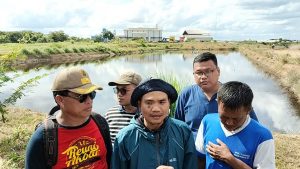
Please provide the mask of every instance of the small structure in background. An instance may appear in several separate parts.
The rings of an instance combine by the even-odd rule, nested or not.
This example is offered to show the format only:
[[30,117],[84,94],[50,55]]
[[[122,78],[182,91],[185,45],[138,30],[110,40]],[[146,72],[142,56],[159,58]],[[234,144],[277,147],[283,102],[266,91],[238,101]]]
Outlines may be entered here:
[[158,28],[158,26],[154,27],[156,28],[141,28],[143,27],[137,28],[128,28],[124,30],[124,36],[123,36],[119,38],[126,39],[135,39],[142,38],[149,42],[157,42],[162,40],[162,29]]
[[212,36],[208,33],[203,32],[199,30],[185,30],[183,33],[184,41],[197,41],[201,42],[205,41],[209,41],[213,40]]

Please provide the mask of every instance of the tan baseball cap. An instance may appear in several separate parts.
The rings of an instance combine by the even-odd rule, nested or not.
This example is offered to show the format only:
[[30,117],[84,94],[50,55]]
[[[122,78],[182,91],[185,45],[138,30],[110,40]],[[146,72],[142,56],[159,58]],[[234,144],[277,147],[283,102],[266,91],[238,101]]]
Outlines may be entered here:
[[124,85],[132,84],[137,85],[141,82],[142,79],[140,75],[134,72],[128,71],[123,73],[122,73],[119,78],[118,80],[114,81],[108,83],[109,86]]
[[67,90],[75,93],[82,94],[87,94],[92,92],[96,90],[102,90],[103,88],[99,86],[92,84],[90,79],[89,76],[86,71],[78,67],[69,67],[71,68],[67,68],[58,73],[53,83],[52,89],[50,90],[55,91],[60,91]]

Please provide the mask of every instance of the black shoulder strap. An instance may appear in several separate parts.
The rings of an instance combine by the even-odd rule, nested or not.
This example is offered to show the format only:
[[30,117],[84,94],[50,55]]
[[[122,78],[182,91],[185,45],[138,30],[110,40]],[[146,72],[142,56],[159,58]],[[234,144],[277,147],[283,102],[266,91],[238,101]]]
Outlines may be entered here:
[[[49,113],[50,116],[44,121],[44,128],[43,135],[44,141],[43,139],[45,151],[45,158],[47,161],[47,165],[49,166],[53,166],[57,163],[58,151],[58,139],[57,141],[58,135],[58,124],[53,121],[56,117],[52,115],[60,108],[58,106],[54,106]],[[107,158],[108,168],[110,168],[110,164],[112,151],[112,145],[110,137],[110,133],[108,124],[105,119],[105,118],[100,115],[100,114],[92,112],[92,118],[96,123],[104,139],[107,150]]]
[[45,125],[43,134],[44,142],[45,154],[45,158],[47,161],[47,165],[49,166],[53,166],[55,165],[57,161],[58,141],[57,139],[58,135],[58,124],[53,121],[55,118],[55,116],[50,116],[45,120],[44,125]]
[[108,168],[110,168],[110,164],[112,152],[112,145],[109,128],[108,124],[104,117],[103,118],[100,114],[93,112],[92,113],[92,118],[96,123],[98,127],[100,130],[102,136],[103,136],[105,143],[107,151],[106,160],[107,158]]
[[57,161],[58,141],[57,139],[58,135],[58,124],[53,121],[55,118],[55,116],[53,115],[56,111],[60,109],[59,106],[54,106],[50,111],[47,118],[42,122],[36,125],[35,130],[40,127],[43,127],[43,136],[44,152],[45,154],[44,155],[47,162],[48,167],[50,167],[50,168],[55,165]]
[[60,110],[60,107],[57,105],[53,107],[48,114],[50,116],[52,116],[56,111]]

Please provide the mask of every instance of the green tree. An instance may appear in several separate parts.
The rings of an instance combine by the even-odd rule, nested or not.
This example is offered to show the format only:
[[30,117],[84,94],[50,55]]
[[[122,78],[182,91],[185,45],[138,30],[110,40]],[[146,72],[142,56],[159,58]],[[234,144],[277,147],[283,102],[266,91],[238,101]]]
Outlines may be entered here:
[[20,32],[15,32],[17,31],[13,32],[8,32],[7,34],[9,41],[9,43],[19,43],[19,41],[22,37],[22,33]]
[[47,36],[55,42],[62,42],[68,40],[68,38],[69,36],[62,31],[54,31],[56,32],[52,32]]
[[99,35],[92,36],[92,40],[95,42],[103,42],[104,40],[103,35],[101,34],[97,34]]
[[110,31],[105,28],[103,28],[101,34],[98,34],[91,37],[91,39],[95,42],[106,42],[110,40],[114,39],[114,34]]
[[110,40],[114,39],[114,34],[110,31],[104,28],[102,31],[102,35],[104,39]]
[[[12,94],[2,100],[0,100],[0,112],[2,123],[6,121],[5,115],[9,112],[7,112],[6,107],[9,105],[14,105],[18,99],[19,99],[26,94],[23,93],[24,90],[37,84],[38,80],[47,75],[45,74],[43,75],[34,77],[27,80],[23,82],[16,88]],[[6,85],[8,83],[14,82],[14,80],[22,75],[17,73],[13,76],[12,77],[7,75],[6,72],[11,71],[17,72],[12,68],[11,64],[13,60],[17,58],[17,52],[13,52],[7,55],[1,56],[0,61],[1,59],[0,66],[0,89]],[[1,91],[0,94],[2,94]]]

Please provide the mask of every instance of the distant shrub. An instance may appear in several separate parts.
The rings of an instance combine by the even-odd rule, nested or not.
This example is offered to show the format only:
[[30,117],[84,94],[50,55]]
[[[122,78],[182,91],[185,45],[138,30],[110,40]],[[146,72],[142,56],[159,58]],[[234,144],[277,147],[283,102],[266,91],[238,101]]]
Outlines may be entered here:
[[86,51],[86,49],[84,48],[79,48],[79,51],[83,53],[87,52]]
[[29,50],[25,49],[22,49],[20,53],[23,55],[28,56],[32,55],[32,54]]
[[79,53],[79,50],[77,48],[73,48],[74,53]]
[[64,50],[65,53],[72,53],[72,51],[70,49],[66,48]]
[[35,55],[39,56],[37,57],[42,57],[43,55],[43,53],[38,49],[34,49],[33,51]]
[[47,54],[55,54],[55,53],[52,48],[46,48],[45,50]]
[[55,54],[59,54],[62,53],[59,49],[55,48],[53,50]]
[[97,52],[97,49],[95,48],[90,48],[89,50],[93,52]]
[[142,48],[143,47],[147,47],[147,44],[143,43],[141,43]]
[[106,52],[107,50],[105,47],[101,46],[97,46],[95,49],[100,52]]

